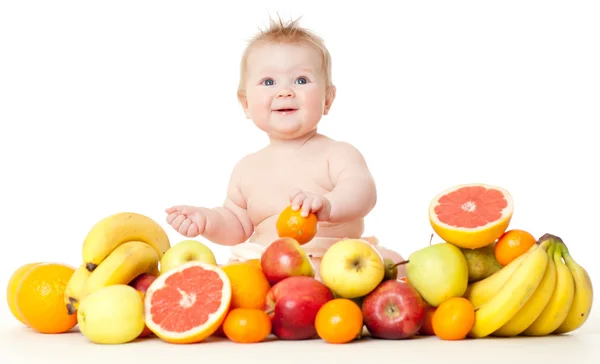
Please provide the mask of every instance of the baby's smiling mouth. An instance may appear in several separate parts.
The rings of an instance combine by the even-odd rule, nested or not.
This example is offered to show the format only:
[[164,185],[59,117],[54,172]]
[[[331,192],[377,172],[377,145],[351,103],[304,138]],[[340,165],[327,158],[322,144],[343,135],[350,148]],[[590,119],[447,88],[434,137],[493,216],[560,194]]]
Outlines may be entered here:
[[286,114],[291,113],[297,111],[297,109],[293,108],[282,108],[273,110],[274,111],[281,114]]

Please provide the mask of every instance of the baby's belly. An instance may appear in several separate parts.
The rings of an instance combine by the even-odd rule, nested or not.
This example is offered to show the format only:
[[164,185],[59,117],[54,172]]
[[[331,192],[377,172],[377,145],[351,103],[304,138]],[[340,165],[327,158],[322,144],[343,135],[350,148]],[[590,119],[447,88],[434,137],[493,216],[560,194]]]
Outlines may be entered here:
[[[364,231],[364,220],[360,219],[352,222],[340,224],[320,223],[315,237],[309,242],[302,246],[305,251],[310,255],[314,257],[321,257],[331,245],[343,238],[361,238]],[[249,240],[249,242],[267,246],[278,238],[276,227],[276,221],[279,215],[275,215],[264,220],[255,227],[255,231]]]

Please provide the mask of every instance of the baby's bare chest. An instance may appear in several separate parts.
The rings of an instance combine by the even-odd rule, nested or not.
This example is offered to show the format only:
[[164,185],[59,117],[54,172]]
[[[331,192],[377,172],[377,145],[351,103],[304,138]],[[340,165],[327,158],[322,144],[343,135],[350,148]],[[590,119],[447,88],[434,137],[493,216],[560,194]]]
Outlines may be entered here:
[[334,189],[329,174],[326,158],[308,157],[290,157],[288,158],[270,158],[258,159],[252,164],[251,169],[247,170],[241,181],[241,190],[247,202],[247,211],[252,222],[256,225],[268,217],[279,214],[282,210],[290,204],[290,196],[296,189],[300,189],[319,194],[324,194]]

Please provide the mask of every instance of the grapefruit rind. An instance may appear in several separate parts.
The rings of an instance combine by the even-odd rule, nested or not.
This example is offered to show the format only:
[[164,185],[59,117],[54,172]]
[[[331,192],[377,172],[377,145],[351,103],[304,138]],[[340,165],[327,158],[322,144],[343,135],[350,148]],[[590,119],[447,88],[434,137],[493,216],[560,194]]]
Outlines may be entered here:
[[[472,183],[470,184],[463,184],[454,186],[443,191],[436,195],[432,200],[429,207],[429,218],[431,226],[437,235],[445,241],[462,248],[475,249],[493,244],[507,229],[513,216],[514,206],[514,202],[510,193],[506,190],[500,187],[492,185],[479,183]],[[496,190],[504,196],[507,204],[501,212],[500,218],[482,226],[472,228],[452,226],[440,221],[437,216],[435,209],[439,204],[441,198],[463,187],[482,187],[486,189]]]
[[[232,295],[231,283],[227,275],[223,269],[215,265],[205,263],[198,261],[189,261],[158,276],[150,285],[146,292],[144,303],[144,310],[146,325],[157,337],[169,343],[181,344],[196,343],[202,341],[213,334],[220,327],[229,311]],[[209,315],[205,323],[190,330],[182,332],[173,332],[163,329],[160,325],[153,321],[151,312],[152,304],[151,305],[153,294],[165,286],[165,282],[169,277],[186,269],[192,267],[200,267],[206,270],[215,272],[223,282],[221,301],[220,305],[216,311]]]

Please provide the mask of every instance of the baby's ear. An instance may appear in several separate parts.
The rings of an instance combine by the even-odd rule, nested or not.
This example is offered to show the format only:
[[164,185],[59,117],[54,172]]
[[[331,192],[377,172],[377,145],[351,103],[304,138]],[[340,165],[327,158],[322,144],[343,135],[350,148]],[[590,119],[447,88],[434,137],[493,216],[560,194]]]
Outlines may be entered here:
[[239,102],[242,107],[244,112],[247,119],[249,119],[251,118],[248,106],[247,98],[244,92],[242,91],[238,91],[237,95],[238,99]]
[[331,85],[326,93],[325,105],[323,115],[327,115],[335,98],[336,94],[336,87],[333,85]]

